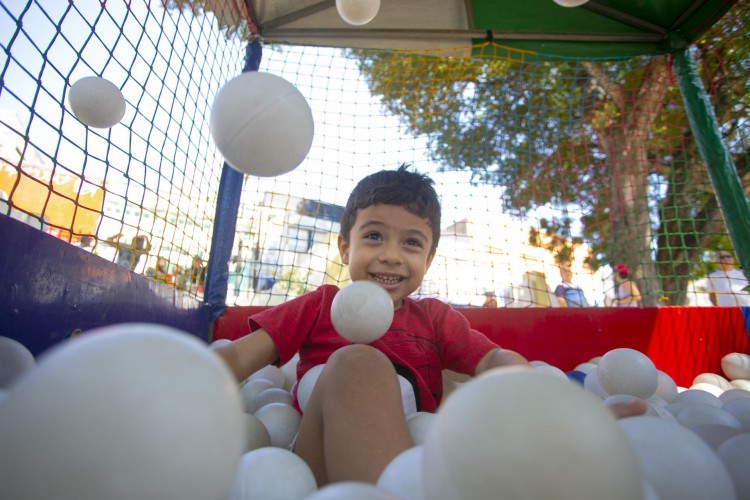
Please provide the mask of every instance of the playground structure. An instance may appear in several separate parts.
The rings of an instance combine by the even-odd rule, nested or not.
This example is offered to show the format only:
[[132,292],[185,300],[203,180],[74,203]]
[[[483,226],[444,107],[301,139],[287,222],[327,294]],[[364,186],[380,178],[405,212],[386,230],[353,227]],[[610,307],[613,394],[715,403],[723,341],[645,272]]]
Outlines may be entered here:
[[[411,161],[417,168],[442,158],[423,151],[459,149],[434,131],[455,124],[439,120],[439,105],[430,114],[406,116],[405,122],[435,122],[420,134],[387,114],[386,119],[346,111],[375,94],[395,112],[411,110],[402,97],[431,91],[414,82],[429,81],[437,89],[440,64],[449,64],[443,87],[452,88],[471,72],[476,96],[496,69],[500,87],[517,100],[530,90],[508,88],[514,76],[529,76],[553,67],[569,76],[557,89],[581,101],[570,113],[556,105],[529,100],[528,109],[571,135],[551,138],[537,154],[522,154],[531,144],[503,150],[517,170],[516,184],[483,183],[469,167],[449,175],[436,170],[446,213],[459,213],[462,204],[511,206],[518,201],[504,194],[515,189],[535,202],[524,208],[526,226],[512,238],[483,241],[483,255],[504,255],[534,230],[548,261],[537,260],[525,272],[541,272],[554,286],[556,256],[588,248],[575,264],[598,251],[607,258],[596,263],[601,282],[611,279],[611,264],[626,261],[647,296],[647,309],[465,311],[477,328],[527,356],[568,365],[621,345],[638,347],[683,383],[700,370],[716,370],[722,353],[747,350],[747,310],[656,307],[662,297],[678,304],[695,270],[688,255],[705,258],[702,242],[726,239],[721,221],[743,268],[750,269],[750,215],[740,176],[748,161],[742,145],[748,131],[736,102],[721,102],[711,44],[705,45],[699,69],[693,47],[722,16],[740,16],[748,11],[744,2],[706,1],[696,11],[690,2],[676,2],[672,13],[655,13],[674,22],[637,19],[621,2],[601,0],[575,11],[545,2],[516,13],[509,2],[503,15],[488,2],[473,2],[472,16],[460,11],[463,2],[446,2],[427,19],[435,24],[421,29],[400,29],[426,8],[423,1],[405,14],[398,3],[385,1],[374,24],[356,31],[335,17],[334,2],[303,2],[296,12],[280,12],[277,4],[262,9],[259,2],[178,2],[161,7],[113,5],[44,7],[35,2],[3,8],[5,62],[0,107],[13,110],[18,119],[3,114],[4,135],[14,141],[3,145],[2,185],[9,215],[15,210],[38,223],[37,228],[0,215],[0,234],[4,234],[1,295],[5,317],[0,335],[18,339],[37,354],[70,337],[102,324],[146,320],[178,327],[206,340],[237,337],[247,308],[281,302],[323,282],[345,283],[346,275],[331,248],[337,213],[352,183],[373,170]],[[209,137],[207,119],[213,96],[221,85],[242,70],[286,71],[294,65],[298,85],[319,117],[314,148],[299,170],[271,182],[245,177],[223,164]],[[658,152],[658,166],[634,185],[632,172],[604,160],[605,147],[635,130],[608,124],[594,142],[572,118],[588,114],[614,120],[590,92],[630,88],[655,60],[663,68],[614,114],[628,124],[651,89],[661,88],[663,136],[648,139],[647,153]],[[86,128],[66,109],[66,89],[79,77],[94,73],[110,78],[122,89],[129,106],[122,123],[106,131]],[[197,255],[208,268],[202,290],[180,290],[142,275],[161,256],[184,270]],[[454,281],[447,273],[428,280],[424,293],[472,307],[472,297],[524,283],[475,280],[474,291],[446,289]],[[147,233],[152,250],[137,273],[117,266],[112,260],[122,241],[107,246],[106,239],[121,232],[126,239]],[[566,194],[577,179],[565,175],[585,166],[593,186],[606,186],[611,205],[573,216],[591,193]],[[452,158],[498,171],[497,159],[480,154],[493,128],[466,127],[472,158],[459,151]],[[441,255],[443,270],[468,265],[477,277],[498,266],[500,275],[533,254],[529,251],[504,265],[479,255],[469,264]],[[459,217],[451,221],[455,255],[465,241],[478,242]],[[711,182],[698,193],[674,188],[691,184],[695,165],[705,168]],[[721,229],[685,227],[702,225],[700,201],[713,210]],[[372,123],[390,132],[370,138],[357,123]],[[605,76],[632,77],[621,87],[605,87]],[[578,28],[591,25],[592,16],[599,16],[602,33],[586,33]],[[509,232],[508,226],[478,225],[477,233]],[[600,62],[607,73],[583,75],[590,62]],[[447,187],[460,179],[469,193],[451,195]],[[491,319],[502,315],[511,326],[498,332]],[[355,75],[334,65],[357,60]],[[553,30],[555,25],[572,27],[566,32],[529,30],[528,25]],[[265,193],[282,193],[286,200],[263,202]],[[324,69],[330,73],[323,88],[313,81]],[[387,70],[401,72],[385,82],[374,77]],[[655,207],[653,201],[673,195],[676,202]],[[506,121],[524,123],[516,106]],[[433,95],[435,103],[450,102],[449,92]],[[79,247],[84,236],[94,238],[93,249]],[[669,134],[692,125],[694,132],[676,137]],[[642,202],[645,212],[619,212]],[[563,193],[559,211],[544,217]],[[329,47],[367,48],[363,54]],[[410,74],[401,62],[422,65]],[[662,78],[672,79],[672,87],[657,87]],[[307,52],[298,48],[309,45],[328,47]],[[527,14],[538,10],[547,14],[537,19]],[[607,179],[596,174],[615,167]],[[707,106],[712,97],[721,114]],[[645,216],[645,225],[628,219]],[[615,199],[633,190],[633,198]],[[645,182],[660,177],[672,182]],[[683,97],[669,93],[679,87]]]

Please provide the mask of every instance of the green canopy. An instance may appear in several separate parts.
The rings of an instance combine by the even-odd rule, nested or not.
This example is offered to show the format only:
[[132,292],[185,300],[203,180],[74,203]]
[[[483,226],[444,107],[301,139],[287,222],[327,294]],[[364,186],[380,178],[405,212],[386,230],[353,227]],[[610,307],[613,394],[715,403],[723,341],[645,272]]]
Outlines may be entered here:
[[[237,15],[250,19],[252,29],[266,42],[286,42],[301,45],[418,50],[464,47],[489,39],[511,47],[549,54],[582,57],[609,57],[669,53],[685,48],[721,17],[737,0],[591,0],[578,7],[563,7],[551,0],[383,0],[378,14],[370,23],[362,26],[352,26],[343,21],[336,11],[335,0],[247,0],[237,0]],[[206,3],[225,3],[215,0]]]

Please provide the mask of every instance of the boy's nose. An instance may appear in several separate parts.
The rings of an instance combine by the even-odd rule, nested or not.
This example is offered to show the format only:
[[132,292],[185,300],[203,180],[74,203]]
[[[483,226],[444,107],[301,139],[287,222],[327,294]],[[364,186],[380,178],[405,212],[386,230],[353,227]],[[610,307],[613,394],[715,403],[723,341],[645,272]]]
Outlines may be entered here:
[[386,244],[383,248],[380,254],[380,258],[381,262],[389,263],[391,265],[400,263],[402,259],[399,245],[395,244]]

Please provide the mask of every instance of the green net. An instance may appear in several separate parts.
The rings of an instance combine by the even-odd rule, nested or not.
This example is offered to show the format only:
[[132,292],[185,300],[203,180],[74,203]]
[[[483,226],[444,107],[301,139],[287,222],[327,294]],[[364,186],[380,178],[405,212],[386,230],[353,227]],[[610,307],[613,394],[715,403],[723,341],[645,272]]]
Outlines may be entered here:
[[[733,252],[717,200],[686,115],[669,56],[585,60],[550,56],[488,43],[438,53],[356,50],[277,44],[265,44],[260,70],[283,76],[301,91],[314,111],[315,135],[312,150],[296,171],[274,178],[245,177],[227,289],[229,305],[276,305],[324,283],[345,284],[349,276],[337,253],[338,221],[350,190],[366,174],[408,163],[433,178],[441,198],[444,224],[439,250],[417,295],[438,297],[457,306],[544,307],[565,304],[599,306],[629,305],[626,295],[637,289],[641,305],[711,305],[711,274]],[[71,3],[57,6],[32,2],[2,8],[3,82],[0,92],[3,190],[8,206],[5,212],[116,262],[129,246],[133,271],[153,274],[168,284],[200,293],[201,274],[194,271],[207,260],[222,161],[211,140],[208,125],[211,102],[223,83],[241,71],[245,32],[218,27],[236,24],[232,12],[207,13],[179,1],[166,10],[160,6]],[[694,53],[734,164],[747,194],[748,81],[747,2],[740,2],[696,44]],[[70,84],[87,75],[101,75],[119,86],[129,106],[121,123],[107,130],[86,128],[70,113],[66,97]],[[569,270],[573,291],[558,289]],[[617,276],[618,265],[629,273]]]

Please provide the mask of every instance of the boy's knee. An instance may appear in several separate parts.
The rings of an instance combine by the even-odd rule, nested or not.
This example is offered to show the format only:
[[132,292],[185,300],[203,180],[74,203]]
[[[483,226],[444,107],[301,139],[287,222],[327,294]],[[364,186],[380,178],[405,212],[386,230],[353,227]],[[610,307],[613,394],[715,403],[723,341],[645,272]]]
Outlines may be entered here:
[[339,349],[331,355],[327,363],[327,368],[331,370],[361,373],[372,373],[383,369],[395,372],[392,364],[388,358],[383,353],[371,346],[362,344],[353,344]]

